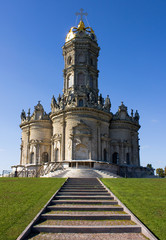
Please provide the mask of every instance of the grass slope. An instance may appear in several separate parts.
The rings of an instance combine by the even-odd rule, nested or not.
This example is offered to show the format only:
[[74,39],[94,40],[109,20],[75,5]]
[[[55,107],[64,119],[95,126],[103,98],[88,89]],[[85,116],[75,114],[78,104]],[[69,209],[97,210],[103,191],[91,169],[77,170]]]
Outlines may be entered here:
[[44,178],[43,179],[37,178],[0,178],[0,240],[11,240],[16,239],[19,235],[32,220],[41,209],[51,197],[61,186],[64,183],[65,179],[49,178],[48,179]]
[[166,240],[166,179],[126,179],[102,179],[102,182],[122,201],[141,221],[161,240]]

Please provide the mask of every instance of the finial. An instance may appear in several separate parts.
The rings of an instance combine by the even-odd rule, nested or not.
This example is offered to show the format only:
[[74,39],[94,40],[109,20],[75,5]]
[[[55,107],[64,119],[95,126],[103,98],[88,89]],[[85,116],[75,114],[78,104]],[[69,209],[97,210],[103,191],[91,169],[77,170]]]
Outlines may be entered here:
[[39,103],[37,104],[40,104],[41,100],[37,102]]
[[82,8],[81,7],[80,12],[76,12],[76,16],[79,16],[80,14],[80,19],[82,22],[83,18],[83,14],[85,16],[89,15],[87,13],[83,13],[84,9]]
[[133,117],[133,109],[131,109],[131,117]]
[[28,114],[27,112],[29,118],[30,116],[30,107],[28,110]]

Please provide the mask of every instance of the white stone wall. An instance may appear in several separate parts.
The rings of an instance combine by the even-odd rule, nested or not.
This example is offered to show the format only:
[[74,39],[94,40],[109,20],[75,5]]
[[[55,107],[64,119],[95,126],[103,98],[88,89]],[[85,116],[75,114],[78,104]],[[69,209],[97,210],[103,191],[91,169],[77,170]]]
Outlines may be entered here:
[[43,153],[47,153],[48,155],[48,161],[52,160],[51,159],[51,145],[52,129],[51,122],[47,120],[39,120],[41,121],[35,120],[37,121],[31,121],[22,125],[22,134],[21,155],[20,164],[24,165],[29,164],[34,164],[34,165],[38,164],[42,164],[43,158]]

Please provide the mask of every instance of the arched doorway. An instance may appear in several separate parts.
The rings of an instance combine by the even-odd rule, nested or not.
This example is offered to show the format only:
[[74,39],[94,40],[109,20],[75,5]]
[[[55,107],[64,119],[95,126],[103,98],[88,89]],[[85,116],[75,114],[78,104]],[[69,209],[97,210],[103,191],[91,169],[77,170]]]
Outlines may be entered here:
[[112,163],[117,164],[119,160],[119,154],[116,152],[115,151],[112,155]]
[[126,162],[128,166],[130,163],[130,157],[129,153],[126,153]]
[[47,152],[43,152],[42,155],[42,161],[43,163],[47,163],[48,161],[48,153]]
[[34,153],[33,151],[30,155],[30,164],[33,164],[34,162]]
[[104,161],[107,161],[107,152],[105,148],[103,152],[104,157]]

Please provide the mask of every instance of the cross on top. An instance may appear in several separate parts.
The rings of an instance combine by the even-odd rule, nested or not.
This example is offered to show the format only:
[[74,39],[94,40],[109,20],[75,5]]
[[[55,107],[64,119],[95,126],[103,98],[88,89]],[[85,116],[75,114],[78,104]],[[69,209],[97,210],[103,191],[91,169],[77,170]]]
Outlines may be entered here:
[[78,11],[76,14],[76,16],[79,16],[80,14],[81,22],[83,18],[83,14],[85,16],[89,15],[86,13],[87,12],[83,13],[84,9],[81,8],[79,13]]

